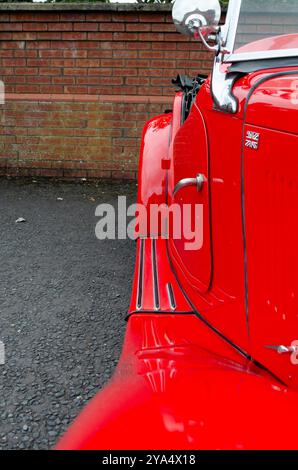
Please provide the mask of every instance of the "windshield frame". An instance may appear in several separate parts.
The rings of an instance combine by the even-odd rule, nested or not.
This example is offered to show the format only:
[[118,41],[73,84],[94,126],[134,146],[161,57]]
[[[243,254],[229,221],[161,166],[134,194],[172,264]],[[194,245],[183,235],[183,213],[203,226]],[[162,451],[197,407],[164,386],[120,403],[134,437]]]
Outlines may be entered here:
[[[222,29],[222,35],[224,47],[226,49],[233,52],[224,55],[223,60],[224,63],[239,62],[267,59],[287,57],[298,57],[298,49],[296,48],[290,49],[270,50],[250,52],[235,53],[234,50],[235,45],[240,13],[241,11],[242,0],[230,0],[227,12],[226,22]],[[297,35],[298,33],[298,27],[297,29]]]

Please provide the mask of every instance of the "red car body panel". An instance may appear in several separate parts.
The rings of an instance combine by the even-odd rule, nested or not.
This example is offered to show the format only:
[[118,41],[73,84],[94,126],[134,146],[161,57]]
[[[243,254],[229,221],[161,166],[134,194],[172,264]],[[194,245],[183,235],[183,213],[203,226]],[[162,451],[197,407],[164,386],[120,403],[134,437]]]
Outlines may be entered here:
[[[298,69],[290,67],[252,72],[241,77],[232,89],[239,102],[238,112],[233,115],[214,109],[209,80],[202,85],[187,121],[181,123],[182,92],[176,95],[172,112],[153,119],[146,124],[142,139],[140,163],[138,202],[148,207],[152,204],[204,204],[204,243],[201,251],[185,253],[181,241],[161,239],[161,232],[152,240],[148,232],[138,241],[135,274],[126,335],[122,355],[113,378],[103,391],[94,398],[58,444],[59,449],[297,449],[296,426],[298,418],[298,370],[287,354],[283,355],[270,347],[298,340],[298,252],[296,247],[298,182],[297,127],[298,118],[297,97]],[[191,187],[173,196],[174,185],[183,178],[193,176],[199,172],[204,174],[205,184],[199,194]],[[259,133],[258,149],[246,145],[247,132]]]
[[[296,393],[289,390],[243,358],[193,315],[172,315],[140,314],[132,316],[129,320],[122,357],[112,380],[103,391],[93,399],[58,445],[56,449],[157,449],[258,449],[264,447],[268,449],[289,449],[297,447],[296,422],[298,415],[298,403]],[[281,433],[278,426],[282,426]]]
[[136,255],[136,267],[132,292],[131,302],[129,310],[129,315],[136,313],[156,312],[182,314],[189,313],[193,313],[192,307],[181,290],[169,263],[167,255],[166,240],[160,239],[145,238],[138,240]]

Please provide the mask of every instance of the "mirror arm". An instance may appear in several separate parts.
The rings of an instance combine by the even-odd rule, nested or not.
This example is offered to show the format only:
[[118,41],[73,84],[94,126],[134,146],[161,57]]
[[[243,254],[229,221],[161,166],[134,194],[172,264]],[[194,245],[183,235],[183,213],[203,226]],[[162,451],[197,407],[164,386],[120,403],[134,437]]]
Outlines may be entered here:
[[214,52],[215,52],[217,56],[220,52],[221,46],[220,41],[219,34],[218,32],[216,33],[217,41],[217,42],[215,46],[210,46],[205,39],[202,33],[201,28],[202,27],[199,27],[194,34],[194,37],[201,40],[203,44],[209,51]]

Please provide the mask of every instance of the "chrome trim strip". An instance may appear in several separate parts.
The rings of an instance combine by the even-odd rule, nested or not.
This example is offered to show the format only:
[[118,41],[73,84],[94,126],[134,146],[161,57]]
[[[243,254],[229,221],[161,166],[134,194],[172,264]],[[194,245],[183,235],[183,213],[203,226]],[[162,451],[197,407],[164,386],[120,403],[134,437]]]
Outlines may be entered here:
[[263,59],[267,59],[287,57],[298,57],[298,49],[284,49],[286,50],[263,51],[257,52],[235,53],[228,55],[224,58],[224,62],[230,62],[249,61]]
[[152,246],[152,268],[153,284],[153,288],[154,306],[155,310],[160,310],[159,285],[158,282],[157,261],[156,250],[156,240],[154,237],[152,240],[151,238]]
[[171,283],[167,283],[166,286],[168,296],[171,309],[174,310],[176,309],[176,303],[173,288]]
[[242,2],[242,0],[230,0],[227,12],[226,21],[225,25],[221,29],[222,34],[222,38],[224,49],[228,50],[231,53],[234,49],[235,42],[240,13]]
[[144,239],[140,239],[140,244],[139,263],[138,282],[137,302],[137,310],[139,310],[142,308],[143,290],[143,280],[144,260]]
[[[196,317],[197,317],[196,313],[193,311],[176,311],[174,312],[170,310],[160,310],[160,312],[159,313],[163,315],[172,315],[179,316],[192,315]],[[156,311],[150,310],[139,310],[137,311],[132,311],[128,313],[127,314],[125,318],[126,322],[132,315],[143,314],[149,315],[151,314],[156,315]]]
[[222,41],[222,47],[226,50],[231,52],[222,56],[222,62],[226,63],[243,61],[287,57],[294,57],[298,56],[298,49],[289,49],[265,51],[254,52],[236,53],[234,51],[237,32],[242,3],[242,0],[230,0],[227,13],[225,26],[224,24],[221,29]]

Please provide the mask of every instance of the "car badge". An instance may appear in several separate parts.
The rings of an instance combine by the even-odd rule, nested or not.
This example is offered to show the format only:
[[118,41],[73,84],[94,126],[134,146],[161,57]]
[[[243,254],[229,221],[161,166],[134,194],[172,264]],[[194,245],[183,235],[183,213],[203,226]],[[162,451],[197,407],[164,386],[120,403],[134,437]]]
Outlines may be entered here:
[[246,138],[245,146],[252,149],[257,150],[259,146],[259,143],[260,133],[252,131],[247,131]]

